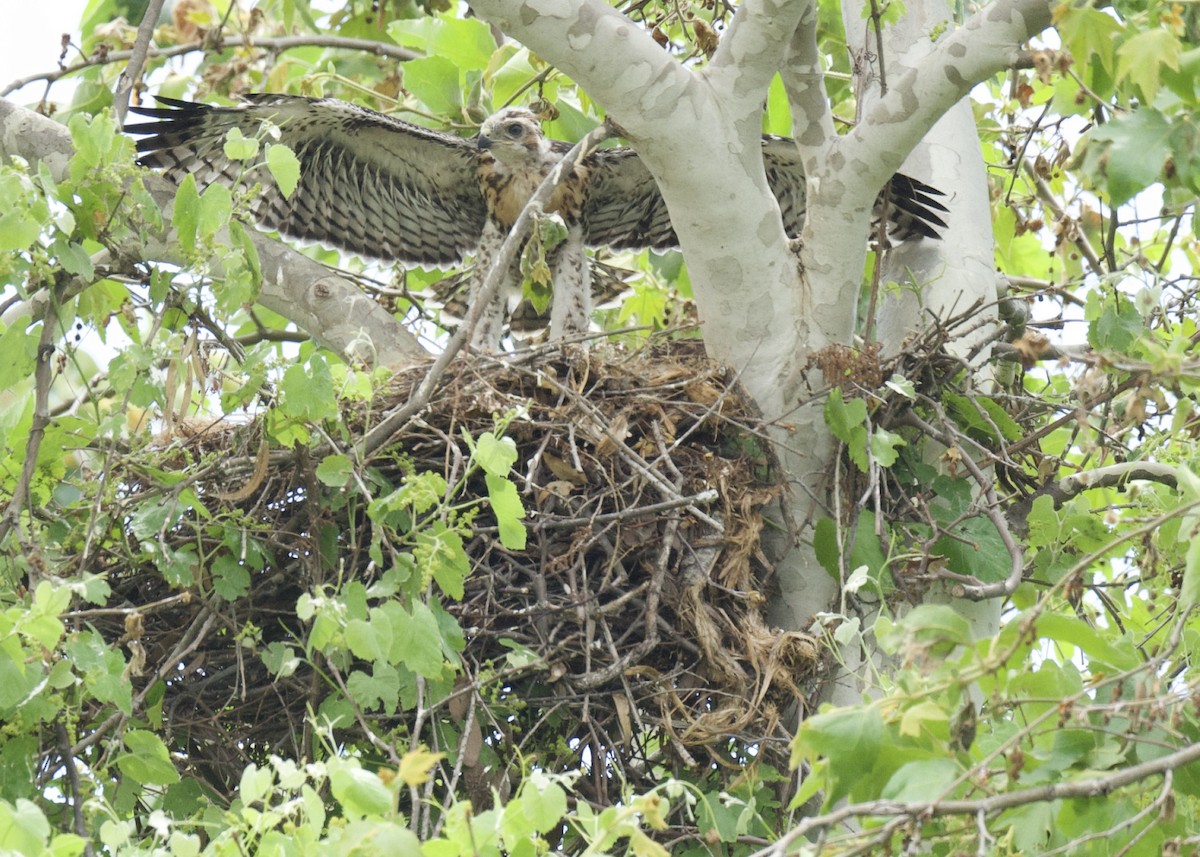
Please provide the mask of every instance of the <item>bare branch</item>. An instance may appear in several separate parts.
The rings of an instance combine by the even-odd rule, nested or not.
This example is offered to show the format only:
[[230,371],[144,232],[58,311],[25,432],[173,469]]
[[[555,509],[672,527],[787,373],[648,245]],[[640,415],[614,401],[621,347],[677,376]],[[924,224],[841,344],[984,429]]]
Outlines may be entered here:
[[149,0],[138,30],[127,67],[119,77],[113,99],[113,107],[118,126],[123,125],[128,107],[130,96],[141,75],[155,27],[164,4],[164,0]]
[[754,137],[758,136],[761,126],[761,106],[763,95],[775,73],[782,65],[788,45],[803,15],[812,16],[815,4],[810,0],[799,2],[784,0],[747,0],[741,4],[710,63],[701,73],[714,87],[731,92],[733,107],[742,107],[743,118],[754,123]]
[[[401,61],[416,59],[423,55],[411,50],[373,40],[314,34],[299,36],[269,37],[233,36],[224,38],[215,47],[204,39],[164,48],[149,48],[147,56],[157,58],[171,58],[197,52],[219,51],[234,48],[257,48],[268,51],[279,52],[306,47],[321,47],[364,52]],[[13,81],[0,91],[0,97],[5,97],[31,83],[42,81],[52,83],[86,68],[131,60],[134,52],[130,50],[97,54],[56,70],[27,76]]]
[[[1038,172],[1032,159],[1026,157],[1022,162],[1022,167],[1034,185],[1039,198],[1051,211],[1060,223],[1071,220],[1063,204],[1056,196],[1046,180]],[[1102,277],[1110,270],[1102,261],[1083,231],[1072,224],[1069,237],[1083,256],[1086,258],[1093,273]]]
[[[0,543],[4,542],[13,528],[17,526],[27,501],[38,459],[38,454],[47,426],[50,422],[49,403],[50,386],[54,374],[52,361],[59,332],[58,300],[55,294],[47,303],[37,350],[34,378],[34,402],[33,415],[20,476],[15,484],[11,498],[0,518]],[[35,588],[31,582],[30,589]]]
[[1176,466],[1147,461],[1134,461],[1111,465],[1070,475],[1048,485],[1012,506],[1006,514],[1014,526],[1027,526],[1026,521],[1034,503],[1040,496],[1050,496],[1056,509],[1085,491],[1100,488],[1125,488],[1132,481],[1146,481],[1155,482],[1173,488],[1177,488],[1178,474]]
[[869,108],[860,124],[842,140],[843,153],[846,158],[862,165],[865,183],[871,195],[900,167],[905,157],[941,116],[976,84],[1018,62],[1022,43],[1049,25],[1051,4],[1043,0],[993,0],[958,29],[940,39],[920,63],[891,83],[888,92]]
[[808,5],[794,31],[780,71],[793,116],[793,133],[803,154],[825,149],[825,145],[835,134],[817,39],[818,18],[815,5]]
[[[1024,556],[1023,549],[1014,536],[1001,508],[992,480],[987,477],[971,455],[964,452],[959,461],[971,475],[983,495],[982,511],[996,528],[1010,558],[1010,570],[1004,581],[988,584],[957,583],[953,589],[953,595],[976,601],[1008,596],[1015,592],[1024,575]],[[911,411],[905,415],[905,421],[915,426],[927,435],[947,447],[962,446],[962,438],[935,428]],[[934,404],[944,425],[950,423],[940,408]]]
[[985,815],[1028,804],[1075,798],[1100,797],[1153,776],[1163,775],[1200,759],[1200,742],[1155,759],[1115,771],[1107,775],[995,794],[984,798],[955,800],[907,801],[881,800],[845,806],[829,813],[804,819],[785,836],[767,848],[754,852],[753,857],[781,857],[789,852],[789,847],[813,830],[826,828],[852,818],[875,817],[904,817],[915,819],[960,815],[971,816]]

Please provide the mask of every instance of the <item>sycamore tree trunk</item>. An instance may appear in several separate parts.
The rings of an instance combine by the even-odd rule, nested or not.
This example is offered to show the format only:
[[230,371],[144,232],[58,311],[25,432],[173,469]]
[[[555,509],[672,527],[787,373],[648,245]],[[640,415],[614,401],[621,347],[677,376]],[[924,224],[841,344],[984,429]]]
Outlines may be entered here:
[[[695,72],[656,45],[648,33],[600,0],[472,0],[473,10],[571,76],[616,120],[660,184],[687,262],[708,353],[731,366],[776,432],[774,440],[790,486],[778,532],[789,534],[774,546],[782,597],[774,620],[788,628],[808,627],[814,615],[837,605],[840,586],[817,563],[811,547],[811,524],[832,511],[831,482],[836,446],[823,420],[823,401],[810,394],[809,355],[834,344],[851,344],[859,324],[858,307],[871,207],[879,190],[927,135],[906,169],[947,192],[951,213],[946,242],[919,242],[892,254],[887,279],[907,270],[922,287],[920,298],[885,299],[878,316],[878,338],[893,352],[923,311],[944,312],[994,297],[989,216],[982,164],[968,105],[958,104],[972,86],[1016,62],[1021,43],[1050,24],[1049,0],[995,0],[957,27],[940,0],[912,0],[904,23],[885,29],[886,92],[868,78],[858,124],[848,135],[837,135],[825,91],[816,36],[815,0],[748,0],[740,6],[709,65]],[[762,109],[770,80],[781,72],[793,111],[794,133],[809,177],[807,222],[800,242],[789,243],[764,177],[759,143]],[[879,58],[868,45],[857,2],[843,6],[851,41],[866,61],[863,71],[879,73]],[[847,679],[831,690],[831,698],[857,699],[858,683]],[[977,609],[981,632],[992,625],[995,609]],[[850,667],[862,653],[844,653]]]

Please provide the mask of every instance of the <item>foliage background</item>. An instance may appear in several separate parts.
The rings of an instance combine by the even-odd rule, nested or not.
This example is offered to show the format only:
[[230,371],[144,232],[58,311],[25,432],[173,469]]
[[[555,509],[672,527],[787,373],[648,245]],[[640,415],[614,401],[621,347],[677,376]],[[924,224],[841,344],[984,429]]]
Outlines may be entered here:
[[[23,854],[256,852],[537,853],[552,848],[591,853],[874,853],[875,849],[969,853],[1161,854],[1196,851],[1198,681],[1190,666],[1200,633],[1192,614],[1200,587],[1196,324],[1197,16],[1195,8],[1153,3],[1057,7],[1054,31],[1020,68],[978,87],[972,100],[988,175],[997,268],[1006,276],[1008,328],[994,334],[999,369],[989,397],[943,348],[968,336],[976,308],[965,307],[875,363],[827,353],[823,412],[844,453],[841,514],[817,523],[811,540],[843,594],[816,626],[834,651],[869,649],[864,703],[815,713],[800,724],[788,762],[742,743],[719,765],[654,764],[599,803],[580,783],[609,765],[594,757],[565,772],[551,743],[528,750],[511,779],[485,783],[490,809],[456,789],[458,741],[430,751],[427,732],[380,718],[399,709],[421,719],[455,691],[463,632],[442,606],[459,596],[470,567],[460,544],[478,515],[495,515],[506,548],[525,534],[508,413],[462,442],[476,481],[411,468],[397,486],[355,452],[354,416],[387,399],[386,373],[338,360],[276,314],[254,305],[260,254],[234,218],[246,195],[185,187],[168,208],[151,195],[107,111],[142,9],[96,0],[85,11],[71,103],[42,105],[69,128],[76,155],[62,173],[33,161],[0,167],[0,268],[5,284],[0,354],[5,507],[0,558],[0,846]],[[334,95],[462,134],[514,97],[546,108],[549,135],[575,140],[600,119],[599,106],[539,58],[456,9],[350,2],[327,14],[300,2],[261,3],[250,12],[183,0],[156,29],[156,46],[185,58],[149,57],[153,93],[220,100],[250,90]],[[372,590],[335,572],[289,605],[304,632],[285,642],[237,615],[253,578],[273,560],[242,519],[212,510],[194,479],[227,450],[188,451],[188,427],[217,416],[262,426],[266,459],[295,445],[318,451],[310,471],[332,514],[343,486],[362,486],[382,574]],[[183,639],[169,660],[141,648],[145,623],[159,604],[118,601],[97,557],[152,569],[162,599],[204,598],[242,656],[280,678],[304,664],[322,679],[299,754],[227,740],[250,760],[227,795],[186,774],[191,757],[162,705],[170,675],[145,674],[145,661],[200,671]],[[611,259],[632,272],[630,294],[599,317],[631,349],[653,336],[688,337],[695,312],[679,255]],[[726,6],[637,3],[622,8],[686,62],[703,63],[729,18]],[[363,272],[362,287],[429,338],[440,318],[422,298],[447,272],[392,272],[307,247],[314,259]],[[819,7],[833,113],[849,121],[857,112],[839,5]],[[1009,582],[1000,632],[982,638],[944,597]],[[167,225],[176,229],[172,267],[125,255]],[[787,96],[778,80],[767,95],[764,131],[791,133]],[[211,553],[163,537],[187,514],[203,522]],[[327,35],[387,44],[384,56],[319,43]],[[249,485],[264,454],[245,442],[241,459]],[[338,733],[339,714],[389,728]],[[863,278],[878,293],[902,288],[875,278],[871,263]],[[224,20],[225,47],[202,41]],[[479,694],[499,711],[514,700]]]

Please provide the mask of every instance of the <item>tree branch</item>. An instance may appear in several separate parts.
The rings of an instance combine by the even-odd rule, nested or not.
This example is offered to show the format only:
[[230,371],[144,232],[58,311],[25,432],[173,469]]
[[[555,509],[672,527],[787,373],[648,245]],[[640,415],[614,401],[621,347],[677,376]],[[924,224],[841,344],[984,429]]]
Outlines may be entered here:
[[736,121],[752,120],[754,138],[758,138],[761,128],[762,98],[777,70],[781,67],[790,41],[803,15],[813,11],[813,0],[745,0],[738,9],[710,63],[700,74],[715,88],[729,93],[734,106],[743,108]]
[[[374,365],[403,367],[428,356],[414,335],[353,283],[285,244],[249,227],[247,231],[259,256],[263,279],[257,302],[292,321],[336,353]],[[43,161],[58,181],[64,179],[73,149],[68,130],[59,123],[0,98],[0,157],[18,156],[30,162]],[[166,234],[149,244],[121,248],[141,258],[183,263]],[[147,171],[143,181],[162,211],[171,211],[176,188],[162,177]]]
[[1007,513],[1008,519],[1016,529],[1027,528],[1027,519],[1034,503],[1039,497],[1046,496],[1051,498],[1056,509],[1071,499],[1087,490],[1103,488],[1125,488],[1131,481],[1148,481],[1162,484],[1174,489],[1178,483],[1178,474],[1176,466],[1147,461],[1134,461],[1111,465],[1070,475],[1055,482],[1050,482],[1039,490],[1010,507]]
[[138,29],[127,67],[119,76],[116,89],[113,96],[113,107],[118,126],[123,126],[127,111],[130,97],[136,84],[140,78],[154,32],[156,24],[164,4],[164,0],[149,0]]
[[789,847],[810,831],[829,827],[852,818],[894,816],[908,817],[914,820],[941,816],[990,814],[1033,803],[1045,803],[1063,799],[1101,797],[1147,778],[1176,770],[1200,759],[1200,743],[1195,743],[1156,759],[1115,771],[1107,775],[995,794],[984,798],[955,800],[909,801],[881,800],[844,806],[832,812],[803,819],[788,834],[772,845],[754,853],[751,857],[780,857],[789,853]]
[[780,71],[792,114],[793,132],[802,153],[810,156],[816,151],[823,151],[828,141],[833,139],[836,134],[833,123],[817,39],[818,16],[815,4],[808,3],[793,33]]
[[906,156],[938,119],[978,83],[1018,62],[1021,56],[1020,45],[1051,24],[1050,3],[1045,0],[993,0],[955,31],[943,37],[920,63],[892,82],[889,91],[867,110],[861,122],[849,135],[839,140],[844,157],[862,171],[871,196],[897,171]]
[[[313,34],[300,36],[269,37],[233,36],[224,38],[215,47],[204,39],[164,48],[149,48],[148,57],[171,58],[197,52],[220,51],[241,47],[280,52],[303,47],[322,47],[365,52],[402,61],[420,58],[422,55],[408,49],[368,39]],[[41,81],[51,83],[86,68],[129,61],[134,51],[126,50],[97,54],[50,72],[43,72],[14,80],[0,91],[0,97],[5,97],[31,83]]]

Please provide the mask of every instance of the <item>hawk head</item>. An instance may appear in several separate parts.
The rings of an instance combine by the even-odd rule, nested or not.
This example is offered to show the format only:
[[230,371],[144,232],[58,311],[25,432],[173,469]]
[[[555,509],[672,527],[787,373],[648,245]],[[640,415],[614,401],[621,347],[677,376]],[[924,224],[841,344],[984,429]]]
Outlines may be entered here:
[[496,112],[484,122],[477,138],[477,144],[480,149],[489,151],[497,161],[504,165],[514,167],[543,162],[551,156],[551,144],[544,138],[537,118],[529,109],[509,107]]

